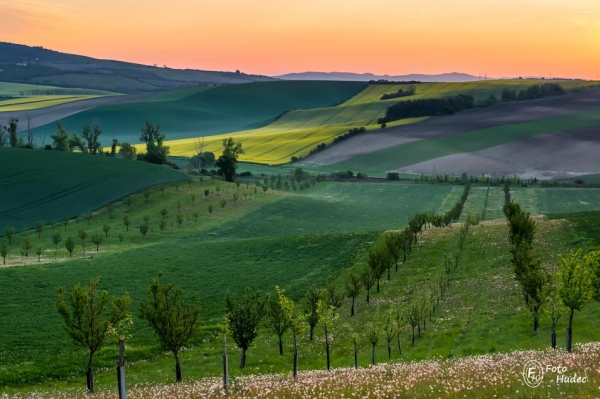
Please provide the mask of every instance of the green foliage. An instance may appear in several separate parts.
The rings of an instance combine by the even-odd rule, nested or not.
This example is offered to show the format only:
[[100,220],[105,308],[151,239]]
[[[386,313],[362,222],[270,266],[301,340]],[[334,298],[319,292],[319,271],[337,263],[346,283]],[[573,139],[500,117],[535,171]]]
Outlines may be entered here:
[[119,154],[121,154],[124,159],[132,160],[136,158],[136,154],[137,150],[134,146],[127,142],[122,142],[120,145]]
[[227,325],[228,329],[237,345],[242,351],[242,356],[240,366],[241,370],[246,366],[246,352],[258,335],[259,327],[260,323],[263,318],[265,307],[265,302],[260,291],[252,291],[249,287],[242,298],[236,298],[232,293],[228,292],[225,299]]
[[60,121],[56,121],[57,134],[50,135],[53,141],[53,149],[64,152],[69,151],[69,142],[70,136]]
[[201,309],[199,296],[194,297],[192,301],[186,302],[183,297],[183,292],[173,283],[163,283],[160,275],[153,279],[146,296],[146,302],[141,304],[140,311],[140,317],[148,322],[163,349],[169,351],[174,355],[176,362],[176,378],[178,382],[182,380],[179,362],[179,352],[194,336],[198,331],[201,322],[200,317]]
[[304,312],[306,320],[310,327],[310,339],[312,342],[314,335],[314,330],[315,326],[319,323],[320,318],[319,311],[319,302],[321,302],[323,297],[323,292],[319,287],[315,286],[311,286],[307,291],[303,299],[304,305]]
[[92,237],[92,241],[96,247],[96,251],[99,251],[99,247],[100,245],[103,241],[104,240],[104,236],[100,233],[95,233]]
[[593,258],[589,254],[585,259],[583,256],[583,251],[580,249],[576,250],[572,250],[565,256],[559,255],[559,259],[561,263],[560,270],[557,275],[558,294],[564,305],[572,310],[581,310],[592,298],[592,288],[591,271],[586,263]]
[[235,175],[237,168],[237,163],[239,155],[244,154],[244,150],[242,148],[242,142],[235,143],[232,137],[223,140],[223,151],[222,155],[218,158],[215,164],[219,171],[219,174],[225,177],[226,181],[231,182],[234,180]]
[[[355,273],[351,273],[348,277],[346,284],[346,293],[348,297],[352,299],[351,314],[352,318],[355,314],[355,299],[359,294],[363,286],[363,281],[361,278],[361,276]],[[367,283],[369,283],[369,289],[371,288],[373,283],[367,278]],[[367,274],[368,277],[371,274]]]
[[14,227],[10,226],[7,226],[4,231],[4,236],[7,238],[9,246],[11,244],[12,238],[16,232]]
[[72,236],[71,238],[70,236],[66,239],[65,244],[65,246],[67,250],[69,253],[69,257],[71,257],[75,247],[75,241]]
[[146,153],[140,156],[141,159],[149,163],[158,164],[167,164],[167,157],[169,153],[169,147],[164,145],[163,140],[164,142],[165,135],[160,132],[160,126],[158,125],[154,126],[151,122],[147,121],[142,129],[142,133],[139,139],[142,142],[146,144]]
[[572,328],[574,312],[576,310],[581,311],[584,307],[593,297],[593,290],[592,269],[591,265],[597,261],[598,254],[589,254],[584,257],[582,256],[583,252],[581,248],[576,250],[571,250],[566,257],[559,255],[561,266],[557,276],[557,289],[558,295],[564,305],[570,310],[567,334],[567,351],[570,352],[572,348]]
[[[86,347],[89,351],[89,358],[87,366],[88,377],[92,375],[92,368],[93,356],[104,344],[109,337],[110,329],[130,316],[129,311],[131,301],[127,292],[120,297],[109,298],[108,291],[99,291],[100,276],[91,280],[89,286],[83,287],[77,283],[72,292],[68,292],[62,287],[57,288],[57,298],[56,307],[63,320],[63,327],[68,336],[77,344]],[[93,381],[88,380],[88,390],[94,392]],[[110,303],[112,304],[109,314],[106,314]]]
[[267,297],[266,302],[266,309],[265,313],[266,319],[266,324],[269,329],[276,334],[279,340],[279,354],[283,356],[283,347],[282,338],[285,333],[291,326],[293,314],[293,308],[292,311],[283,307],[285,306],[289,306],[289,299],[284,297],[283,292],[276,286],[276,295]]
[[4,241],[3,240],[0,244],[0,255],[3,259],[3,263],[5,266],[6,262],[6,258],[9,252],[10,247],[8,243]]

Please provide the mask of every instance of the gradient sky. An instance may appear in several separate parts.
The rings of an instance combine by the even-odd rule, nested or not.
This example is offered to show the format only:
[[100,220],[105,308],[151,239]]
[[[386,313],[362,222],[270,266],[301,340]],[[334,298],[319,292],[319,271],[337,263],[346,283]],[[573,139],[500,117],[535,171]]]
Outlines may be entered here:
[[437,73],[457,71],[498,77],[515,76],[564,76],[596,79],[600,71],[600,0],[294,0],[0,0],[1,29],[0,40],[29,45],[39,45],[55,50],[97,57],[182,68],[213,70],[240,70],[244,72],[273,75],[287,72],[316,71],[372,72],[379,74]]

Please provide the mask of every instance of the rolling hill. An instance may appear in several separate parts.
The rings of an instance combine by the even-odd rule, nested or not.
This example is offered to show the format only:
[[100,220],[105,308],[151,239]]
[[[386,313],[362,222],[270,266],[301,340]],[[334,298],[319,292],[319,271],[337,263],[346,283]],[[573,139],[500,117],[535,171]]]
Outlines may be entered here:
[[0,81],[93,89],[123,93],[136,93],[168,90],[183,87],[220,84],[243,83],[272,80],[270,77],[246,74],[239,72],[220,72],[196,70],[184,70],[144,65],[112,60],[102,60],[84,56],[58,52],[40,47],[0,42]]
[[450,116],[432,118],[416,125],[399,126],[352,138],[304,160],[303,165],[317,167],[325,171],[348,170],[366,173],[373,176],[384,176],[387,171],[422,174],[459,175],[464,172],[474,175],[487,174],[511,175],[516,174],[525,178],[562,178],[600,172],[600,163],[595,156],[600,147],[600,136],[596,133],[600,127],[600,90],[592,89],[563,96],[513,103],[500,103],[487,108],[469,110]]
[[[364,89],[365,84],[360,82],[295,82],[275,81],[204,88],[186,89],[163,94],[129,104],[111,105],[94,108],[63,119],[62,123],[69,132],[79,132],[83,123],[99,122],[104,132],[101,140],[104,145],[110,144],[112,138],[133,143],[139,142],[139,132],[146,120],[159,124],[169,140],[197,137],[259,128],[268,125],[287,111],[335,106],[345,101]],[[55,132],[56,126],[52,123],[36,129],[36,133],[51,134]],[[182,155],[173,149],[172,155]]]
[[55,222],[67,215],[72,217],[95,210],[126,195],[156,184],[186,179],[185,175],[172,169],[150,164],[106,157],[51,151],[0,148],[0,226],[12,226],[19,230],[33,227],[36,221]]

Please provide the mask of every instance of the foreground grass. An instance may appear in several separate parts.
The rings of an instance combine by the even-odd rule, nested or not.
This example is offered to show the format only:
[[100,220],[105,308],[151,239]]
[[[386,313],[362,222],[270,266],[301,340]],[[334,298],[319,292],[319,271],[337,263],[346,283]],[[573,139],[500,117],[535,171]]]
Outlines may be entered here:
[[[419,210],[442,210],[454,203],[456,187],[439,185],[371,184],[324,183],[296,196],[290,193],[254,193],[254,187],[205,181],[168,188],[165,192],[153,188],[147,204],[142,194],[136,195],[131,205],[116,202],[112,218],[105,208],[94,214],[89,228],[85,219],[67,225],[68,235],[83,227],[96,232],[106,222],[114,226],[99,254],[88,247],[85,257],[78,243],[76,260],[65,261],[66,251],[60,248],[55,262],[52,251],[45,255],[47,264],[0,269],[0,284],[3,288],[0,306],[0,380],[7,395],[47,390],[63,391],[82,386],[86,352],[73,346],[60,327],[60,319],[54,308],[56,285],[71,286],[102,274],[104,288],[117,295],[127,289],[134,301],[134,314],[152,278],[159,271],[182,288],[187,295],[200,294],[204,305],[204,329],[180,357],[185,380],[220,376],[223,297],[226,291],[238,292],[246,286],[270,292],[277,284],[297,301],[307,287],[335,277],[340,291],[349,272],[359,272],[365,267],[367,250],[382,230],[403,228],[407,217]],[[448,289],[414,347],[410,345],[410,330],[401,333],[402,354],[393,346],[392,361],[400,363],[531,349],[542,350],[550,346],[549,320],[541,319],[541,339],[537,340],[510,265],[505,221],[499,220],[472,227],[457,270],[451,276]],[[388,282],[384,279],[380,293],[371,292],[372,300],[367,306],[364,291],[357,300],[357,316],[351,319],[348,300],[339,310],[340,322],[332,340],[332,363],[335,368],[353,366],[352,337],[358,335],[360,367],[370,364],[370,346],[363,333],[368,325],[378,324],[389,309],[405,309],[413,299],[436,287],[443,270],[444,255],[457,252],[457,226],[445,229],[426,230],[407,260]],[[128,384],[166,384],[173,380],[173,359],[158,348],[149,328],[137,316],[127,350]],[[291,338],[284,337],[285,356],[279,356],[275,336],[264,328],[249,353],[247,369],[237,369],[241,352],[230,346],[231,377],[235,378],[266,373],[288,373],[291,367]],[[536,244],[545,267],[554,270],[557,264],[556,255],[582,243],[586,220],[597,220],[580,218],[578,223],[561,221],[539,222]],[[306,333],[300,339],[300,370],[324,369],[324,337],[317,327],[315,341],[309,341]],[[574,342],[597,342],[598,305],[593,302],[575,316]],[[116,347],[110,344],[99,353],[95,363],[98,389],[113,389]],[[148,213],[151,231],[144,241],[135,228],[126,233],[120,217],[128,213],[137,227]],[[208,215],[206,207],[239,192],[251,196]],[[161,232],[158,227],[163,207],[168,209],[166,232]],[[376,349],[379,362],[387,358],[383,338]],[[175,222],[179,202],[184,219],[181,229]],[[559,343],[564,342],[565,319],[559,326]],[[196,210],[203,212],[196,221],[191,215]],[[121,243],[115,235],[124,232],[125,238]],[[211,193],[206,200],[202,194],[207,187]],[[49,229],[41,238],[48,241]],[[594,236],[584,240],[593,244]]]
[[[220,378],[204,379],[189,383],[164,385],[154,384],[136,385],[128,390],[128,398],[163,398],[168,397],[209,398],[367,398],[374,399],[414,397],[425,398],[474,398],[489,397],[512,398],[536,398],[559,397],[584,399],[597,397],[600,372],[596,367],[600,361],[600,343],[576,345],[572,354],[559,350],[529,351],[515,351],[503,354],[484,355],[445,360],[430,360],[397,364],[388,364],[360,369],[340,368],[328,371],[317,371],[301,372],[296,380],[288,374],[269,374],[236,378],[230,381],[229,392],[224,391]],[[80,389],[63,392],[40,392],[33,395],[14,395],[14,399],[35,398],[86,398],[91,397],[101,399],[118,398],[116,389],[91,395]],[[544,367],[564,367],[561,372],[551,371],[545,373],[541,384],[535,388],[525,385],[523,375],[524,366],[533,359]],[[569,383],[561,382],[560,376],[586,378],[584,383]]]

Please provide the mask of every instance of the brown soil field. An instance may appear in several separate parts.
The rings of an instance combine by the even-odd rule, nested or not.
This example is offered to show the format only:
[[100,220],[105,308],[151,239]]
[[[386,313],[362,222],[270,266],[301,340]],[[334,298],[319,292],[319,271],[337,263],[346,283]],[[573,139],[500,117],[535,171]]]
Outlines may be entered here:
[[[490,107],[467,110],[451,116],[433,117],[420,123],[388,128],[371,132],[353,137],[305,159],[303,163],[310,165],[326,165],[340,162],[362,154],[373,152],[412,141],[446,136],[493,127],[528,122],[536,121],[568,113],[600,107],[600,89],[590,89],[581,92],[529,101],[505,103],[499,103]],[[431,173],[431,166],[427,171],[422,173]],[[589,137],[593,137],[593,132],[588,132]],[[559,141],[551,145],[560,145]]]
[[491,174],[495,173],[499,175],[516,175],[522,178],[555,179],[567,178],[589,174],[600,174],[600,126],[592,126],[554,134],[542,135],[518,142],[510,143],[475,152],[455,154],[430,160],[395,170],[402,173],[431,174],[450,174],[459,175],[464,172],[471,175]]
[[123,104],[137,101],[157,94],[155,93],[145,93],[143,94],[123,95],[109,96],[78,101],[68,103],[40,109],[24,111],[8,112],[0,113],[0,125],[7,125],[10,118],[15,117],[19,119],[19,128],[24,131],[27,127],[27,120],[31,117],[31,128],[34,128],[51,123],[66,117],[98,106],[105,105]]

